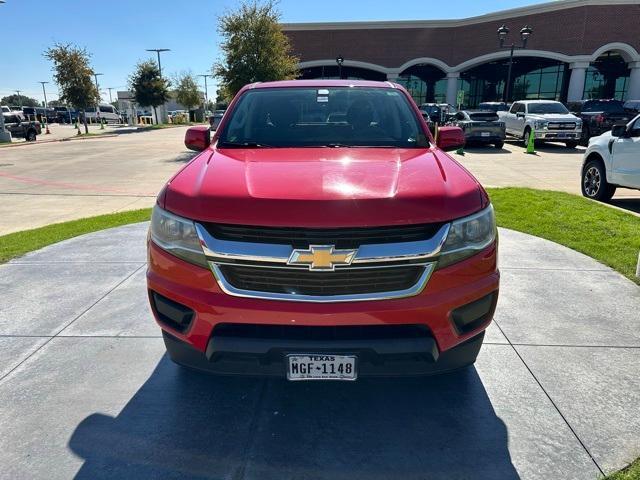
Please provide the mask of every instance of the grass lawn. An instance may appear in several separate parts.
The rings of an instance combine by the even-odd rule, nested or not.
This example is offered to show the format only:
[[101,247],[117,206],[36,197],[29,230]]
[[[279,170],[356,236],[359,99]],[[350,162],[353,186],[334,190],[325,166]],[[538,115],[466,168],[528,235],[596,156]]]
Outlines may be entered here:
[[640,217],[623,212],[578,196],[560,192],[544,191],[521,188],[497,188],[488,190],[496,211],[497,222],[499,226],[527,233],[553,241],[585,254],[618,271],[640,285],[640,280],[635,275],[640,247]]
[[26,253],[63,240],[91,232],[149,220],[151,213],[150,208],[131,211],[104,215],[45,226],[39,228],[8,234],[0,237],[0,263],[5,262]]
[[625,469],[621,471],[606,477],[602,480],[640,480],[640,459],[635,461],[635,462]]

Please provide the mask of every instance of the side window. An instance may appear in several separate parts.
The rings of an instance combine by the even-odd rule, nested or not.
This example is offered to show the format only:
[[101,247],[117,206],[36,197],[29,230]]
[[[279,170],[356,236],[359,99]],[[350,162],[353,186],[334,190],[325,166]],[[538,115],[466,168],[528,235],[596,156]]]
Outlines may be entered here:
[[100,112],[107,113],[113,113],[113,107],[109,106],[99,106]]
[[513,104],[511,108],[510,113],[512,113],[514,114],[518,112],[518,109],[521,104],[516,102],[516,103]]

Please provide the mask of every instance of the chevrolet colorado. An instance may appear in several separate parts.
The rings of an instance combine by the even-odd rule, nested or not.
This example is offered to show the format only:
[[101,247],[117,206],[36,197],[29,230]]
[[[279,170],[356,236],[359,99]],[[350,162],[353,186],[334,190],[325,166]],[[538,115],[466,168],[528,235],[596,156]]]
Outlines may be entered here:
[[150,304],[171,359],[180,365],[214,373],[275,375],[292,380],[353,380],[365,375],[416,375],[451,371],[474,363],[498,299],[497,236],[493,210],[487,194],[475,178],[442,150],[458,149],[465,142],[462,130],[456,127],[442,127],[436,145],[419,110],[405,89],[393,83],[343,80],[298,80],[247,85],[237,94],[212,138],[209,126],[189,128],[184,142],[189,148],[202,151],[163,187],[153,211],[148,241],[147,281]]

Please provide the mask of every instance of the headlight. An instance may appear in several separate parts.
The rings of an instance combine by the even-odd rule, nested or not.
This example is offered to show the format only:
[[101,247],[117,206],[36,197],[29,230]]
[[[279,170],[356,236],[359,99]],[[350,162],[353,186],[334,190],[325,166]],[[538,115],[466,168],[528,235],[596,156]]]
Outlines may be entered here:
[[487,208],[473,215],[456,220],[452,223],[446,240],[441,250],[440,259],[438,263],[438,267],[442,267],[447,266],[465,259],[477,253],[485,248],[495,241],[497,232],[493,207],[490,204]]
[[536,120],[535,123],[535,128],[538,129],[544,129],[548,127],[548,122],[543,120]]
[[193,221],[177,216],[162,209],[156,205],[153,209],[150,230],[151,239],[161,248],[173,255],[186,261],[203,267],[208,268],[208,264],[200,243]]

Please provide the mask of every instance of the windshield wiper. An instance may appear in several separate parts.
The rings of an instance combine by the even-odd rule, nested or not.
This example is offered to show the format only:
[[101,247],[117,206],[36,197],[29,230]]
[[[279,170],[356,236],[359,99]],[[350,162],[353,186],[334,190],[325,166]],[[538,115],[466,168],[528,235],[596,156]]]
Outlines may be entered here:
[[253,141],[235,142],[227,141],[219,142],[217,146],[221,148],[229,147],[238,148],[274,148],[274,146],[266,144]]

